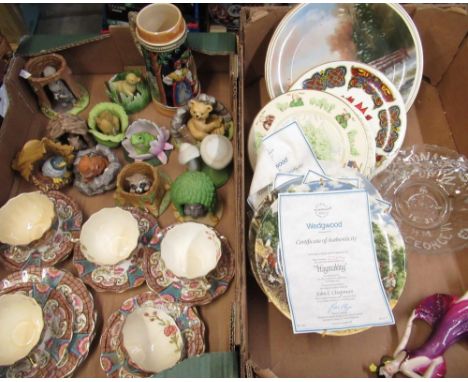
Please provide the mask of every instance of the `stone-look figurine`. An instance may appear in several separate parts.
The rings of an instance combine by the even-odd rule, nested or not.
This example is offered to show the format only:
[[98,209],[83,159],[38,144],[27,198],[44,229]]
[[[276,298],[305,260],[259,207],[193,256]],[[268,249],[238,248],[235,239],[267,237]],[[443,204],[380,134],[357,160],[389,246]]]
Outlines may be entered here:
[[[467,337],[468,333],[468,291],[461,298],[444,294],[435,294],[424,299],[413,311],[410,317],[405,331],[400,343],[394,353],[393,357],[384,357],[378,371],[379,376],[391,377],[399,372],[409,377],[444,377],[446,373],[446,364],[443,356],[446,350],[454,343]],[[428,340],[421,346],[413,351],[406,348],[415,319],[420,319],[432,326],[432,332]]]
[[63,143],[73,146],[75,151],[86,149],[94,146],[94,141],[88,132],[88,128],[85,120],[78,116],[67,114],[59,114],[57,117],[49,121],[46,132],[48,138],[54,140],[58,140]]

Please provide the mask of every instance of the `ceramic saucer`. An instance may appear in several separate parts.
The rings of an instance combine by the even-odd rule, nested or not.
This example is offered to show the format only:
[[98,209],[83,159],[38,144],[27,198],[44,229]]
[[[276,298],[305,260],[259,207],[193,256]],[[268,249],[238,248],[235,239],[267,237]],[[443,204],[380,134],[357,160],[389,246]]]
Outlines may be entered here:
[[188,305],[175,302],[171,296],[165,295],[161,295],[151,292],[146,292],[124,302],[118,311],[114,312],[107,321],[103,330],[100,343],[101,352],[100,359],[101,367],[109,377],[148,377],[152,374],[139,369],[130,360],[123,346],[122,331],[126,318],[130,314],[140,307],[150,308],[156,311],[160,311],[172,317],[181,333],[184,346],[183,354],[188,358],[202,354],[205,349],[204,338],[205,326],[197,314],[196,309]]
[[62,360],[51,373],[50,377],[60,378],[70,376],[87,356],[89,351],[89,347],[95,335],[95,328],[97,317],[97,313],[95,309],[93,297],[81,280],[75,277],[71,273],[53,268],[30,267],[20,271],[12,273],[0,282],[0,290],[2,290],[16,286],[21,286],[28,283],[41,284],[45,284],[56,290],[65,298],[67,303],[73,310],[73,337]]
[[356,110],[364,116],[373,132],[376,145],[376,172],[382,171],[393,159],[397,154],[405,138],[407,121],[406,116],[406,108],[399,92],[391,82],[384,74],[368,65],[349,61],[337,61],[315,67],[302,74],[290,89],[312,89],[327,92],[341,97],[354,106]]
[[35,299],[42,308],[44,317],[44,328],[39,343],[26,357],[7,367],[0,367],[0,375],[10,378],[23,377],[52,377],[57,366],[62,360],[66,354],[73,335],[73,311],[62,294],[57,291],[46,284],[28,282],[6,288],[1,290],[0,294],[11,293],[22,293]]
[[277,130],[293,122],[297,122],[311,146],[318,159],[323,161],[338,162],[343,166],[351,166],[360,170],[363,174],[368,175],[373,171],[375,163],[374,157],[375,151],[374,135],[363,118],[345,101],[340,98],[324,92],[307,90],[296,90],[281,95],[269,102],[257,115],[249,132],[248,147],[248,152],[251,165],[255,168],[258,153],[261,147],[263,138],[273,133]]
[[82,222],[82,213],[76,202],[66,195],[56,191],[48,191],[47,196],[54,202],[56,218],[50,230],[45,234],[43,238],[27,246],[13,246],[0,243],[0,257],[7,267],[16,270],[23,269],[33,265],[43,267],[52,266],[65,259],[73,250],[74,242],[78,237]]
[[421,41],[416,27],[408,13],[399,4],[325,4],[309,3],[296,6],[281,20],[270,41],[265,62],[265,76],[268,93],[271,99],[286,92],[300,75],[312,67],[336,60],[351,60],[366,63],[378,69],[388,77],[403,96],[407,109],[413,104],[419,89],[423,72],[423,53]]
[[125,210],[129,211],[138,222],[138,226],[140,233],[137,247],[128,258],[114,265],[98,265],[87,260],[81,252],[79,243],[75,244],[73,263],[81,279],[95,290],[99,292],[103,292],[110,291],[119,293],[139,286],[145,282],[143,267],[144,258],[152,251],[149,247],[153,238],[159,231],[158,223],[155,217],[136,208],[130,207],[124,207]]
[[[288,183],[269,194],[265,201],[252,219],[249,234],[248,252],[252,270],[257,282],[270,301],[278,308],[281,313],[290,319],[290,312],[286,292],[283,274],[281,269],[277,251],[279,238],[278,227],[277,198],[279,192],[321,192],[345,190],[355,188],[351,184],[338,181],[317,181],[306,184],[297,181]],[[375,201],[370,197],[371,207],[371,216],[377,257],[380,268],[380,273],[387,296],[392,308],[396,305],[406,282],[406,256],[404,244],[397,225],[389,214],[381,214],[379,208],[371,206]],[[365,329],[331,332],[323,332],[329,335],[347,335],[356,333]]]
[[173,272],[166,268],[164,262],[161,258],[161,244],[164,237],[168,231],[172,229],[175,225],[173,225],[158,233],[153,244],[154,251],[150,255],[145,258],[144,268],[146,281],[150,289],[157,293],[170,295],[176,301],[198,305],[205,305],[224,293],[227,289],[235,271],[234,262],[234,257],[230,246],[226,238],[218,233],[213,229],[221,243],[221,256],[217,264],[216,268],[205,276],[191,279],[176,276]]
[[407,245],[416,250],[426,253],[439,253],[445,251],[456,251],[468,246],[468,159],[462,155],[450,149],[431,145],[415,145],[401,151],[389,167],[373,180],[385,199],[393,204],[392,213],[399,226]]

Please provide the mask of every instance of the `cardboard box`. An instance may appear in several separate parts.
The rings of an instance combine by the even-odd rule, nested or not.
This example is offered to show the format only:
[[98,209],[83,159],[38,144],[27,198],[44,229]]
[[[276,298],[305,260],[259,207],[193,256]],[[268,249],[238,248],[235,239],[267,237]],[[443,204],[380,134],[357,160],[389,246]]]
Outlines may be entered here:
[[[243,323],[243,358],[247,375],[290,377],[363,377],[368,375],[367,368],[373,362],[379,362],[381,356],[393,353],[402,334],[411,311],[424,297],[435,293],[464,294],[468,285],[468,249],[457,253],[427,255],[407,250],[408,276],[405,289],[394,312],[397,325],[370,329],[360,334],[344,337],[325,337],[315,334],[293,335],[291,322],[279,312],[261,291],[248,269],[246,309],[248,313],[248,320]],[[404,146],[424,142],[448,147],[468,155],[468,141],[466,134],[468,111],[465,94],[468,83],[468,73],[465,66],[468,61],[468,42],[465,36],[468,28],[466,10],[460,8],[425,6],[407,7],[420,32],[424,50],[424,80],[414,106],[409,111],[408,127]],[[240,123],[244,133],[241,143],[247,154],[247,137],[250,126],[261,107],[269,101],[264,78],[264,64],[269,41],[277,26],[289,9],[284,7],[246,8],[241,17],[240,51]],[[449,377],[468,377],[467,349],[466,344],[459,343],[452,346],[445,354]],[[422,324],[417,326],[409,345],[410,349],[423,342],[430,330]],[[244,200],[248,192],[253,172],[246,159],[243,164]],[[244,249],[250,221],[248,215],[244,213]]]
[[[243,291],[242,233],[237,222],[242,220],[241,209],[242,201],[240,183],[242,173],[239,168],[240,161],[236,161],[233,175],[227,184],[220,189],[218,195],[224,202],[224,214],[216,229],[228,239],[234,253],[236,264],[236,274],[227,292],[209,304],[199,308],[200,315],[206,326],[206,352],[229,352],[240,344],[239,321],[242,313],[239,309]],[[0,206],[18,193],[35,190],[34,186],[28,183],[10,169],[11,161],[27,140],[43,136],[48,119],[40,113],[35,96],[27,81],[17,76],[25,63],[25,58],[17,57],[12,60],[5,82],[10,101],[10,107],[0,130]],[[57,48],[67,61],[77,80],[88,89],[91,97],[90,104],[81,115],[85,119],[94,104],[108,100],[105,91],[104,82],[114,74],[123,70],[127,67],[144,66],[143,59],[137,50],[127,27],[114,27],[110,34],[84,44],[76,43],[64,50]],[[214,96],[230,110],[237,126],[237,58],[235,54],[218,55],[194,54],[203,91]],[[92,292],[94,297],[98,314],[97,332],[88,357],[77,370],[74,375],[78,377],[106,377],[99,364],[99,341],[104,323],[112,312],[116,311],[124,300],[148,290],[145,285],[120,294]],[[74,198],[82,209],[85,220],[93,213],[104,207],[114,206],[113,191],[93,197],[82,195],[76,188],[68,187],[62,191]],[[158,114],[152,104],[142,111],[130,116],[130,121],[142,118],[153,120],[159,125],[170,127],[170,119]],[[177,151],[173,151],[163,170],[173,179],[185,170],[177,161]],[[158,219],[162,227],[166,227],[175,221],[171,207]],[[239,132],[237,128],[233,142],[236,159],[241,154]],[[76,273],[69,257],[66,261],[56,266]],[[123,149],[117,149],[118,155],[122,164],[127,163],[123,159]],[[1,266],[0,278],[5,277],[10,271]]]

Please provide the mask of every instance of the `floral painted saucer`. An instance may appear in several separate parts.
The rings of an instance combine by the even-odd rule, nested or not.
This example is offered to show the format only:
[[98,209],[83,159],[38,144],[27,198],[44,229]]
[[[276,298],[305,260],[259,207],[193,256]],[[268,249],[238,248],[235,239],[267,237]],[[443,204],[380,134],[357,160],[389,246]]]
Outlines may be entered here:
[[290,90],[307,89],[322,91],[341,97],[354,106],[356,110],[364,116],[372,130],[376,145],[376,172],[380,172],[387,167],[397,154],[405,138],[407,121],[405,104],[401,95],[389,79],[377,69],[361,63],[349,61],[337,61],[318,66],[311,69],[299,77],[297,81],[291,86]]
[[133,312],[141,307],[154,310],[154,314],[161,312],[171,317],[177,327],[176,329],[170,326],[166,327],[164,331],[167,336],[173,336],[177,333],[182,334],[183,352],[182,350],[183,358],[189,358],[202,354],[205,349],[204,338],[205,332],[205,328],[204,324],[198,315],[195,308],[185,304],[177,303],[170,295],[161,295],[151,292],[146,292],[124,302],[118,311],[114,312],[109,318],[106,323],[101,337],[100,346],[101,350],[100,361],[101,367],[109,377],[147,377],[153,375],[140,369],[129,359],[126,349],[124,349],[122,331],[127,317]]
[[150,214],[133,207],[124,207],[123,209],[129,211],[138,222],[138,226],[140,233],[137,246],[130,256],[130,257],[114,265],[100,265],[93,263],[86,259],[81,250],[79,242],[75,245],[73,263],[81,279],[88,285],[98,292],[115,292],[119,293],[139,286],[145,282],[143,267],[144,259],[152,250],[150,246],[154,237],[159,233],[159,227],[156,218]]
[[[300,182],[290,182],[270,193],[251,221],[249,236],[248,251],[251,267],[258,284],[267,297],[278,309],[284,315],[290,319],[290,313],[283,274],[277,252],[279,238],[278,227],[278,193],[285,192],[321,192],[345,190],[355,188],[351,184],[338,181],[316,182],[306,184]],[[380,213],[378,207],[371,206],[375,200],[370,197],[372,225],[377,258],[380,268],[380,274],[386,294],[392,308],[396,305],[406,283],[406,256],[404,243],[397,225],[390,214]],[[345,335],[354,334],[365,329],[324,332],[328,335]]]
[[0,281],[0,294],[4,290],[17,286],[21,286],[29,283],[38,284],[45,284],[52,288],[64,297],[69,307],[73,308],[73,336],[71,341],[64,356],[51,373],[50,377],[60,378],[70,376],[87,356],[89,351],[89,347],[95,335],[95,328],[97,317],[97,313],[95,309],[93,297],[81,280],[75,277],[71,273],[53,268],[42,268],[33,266],[11,274],[4,279]]
[[339,97],[323,92],[307,90],[296,90],[281,95],[269,102],[257,115],[249,132],[248,145],[248,152],[251,165],[255,168],[259,151],[262,145],[263,138],[272,134],[277,130],[293,122],[298,123],[318,160],[340,163],[342,167],[349,166],[357,169],[366,176],[373,172],[375,164],[375,149],[374,134],[362,116],[345,101]]
[[0,243],[0,259],[4,262],[7,267],[16,270],[23,269],[32,265],[43,267],[52,266],[65,259],[73,251],[74,241],[78,238],[82,222],[82,213],[76,202],[65,194],[55,191],[48,191],[47,196],[54,202],[56,218],[49,231],[41,239],[26,246],[14,246]]
[[154,292],[172,296],[175,301],[197,305],[205,305],[224,293],[227,289],[235,271],[233,253],[228,241],[224,236],[222,236],[213,229],[221,243],[221,255],[215,269],[210,272],[205,276],[191,279],[177,276],[167,268],[161,257],[161,244],[164,237],[175,225],[173,225],[158,233],[153,244],[154,251],[150,255],[145,258],[144,269],[147,284]]
[[35,299],[42,308],[44,319],[44,328],[39,343],[27,356],[10,366],[0,367],[0,376],[9,378],[26,377],[30,378],[35,377],[51,377],[54,373],[57,366],[66,355],[68,347],[72,340],[73,332],[73,311],[62,294],[46,284],[28,282],[6,288],[0,291],[0,295],[14,293],[21,293],[26,295]]

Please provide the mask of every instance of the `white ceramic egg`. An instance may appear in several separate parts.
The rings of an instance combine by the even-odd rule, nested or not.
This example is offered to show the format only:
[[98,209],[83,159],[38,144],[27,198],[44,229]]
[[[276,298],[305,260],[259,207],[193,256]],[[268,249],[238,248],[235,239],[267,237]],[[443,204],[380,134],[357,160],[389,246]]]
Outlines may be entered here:
[[232,144],[230,140],[224,136],[216,134],[210,134],[205,137],[201,143],[200,149],[200,153],[203,161],[210,167],[217,170],[220,170],[228,166],[232,160],[233,156],[233,149]]
[[182,357],[183,342],[180,330],[177,326],[173,318],[166,313],[151,307],[144,306],[136,309],[127,316],[122,329],[123,341],[124,347],[132,361],[142,370],[149,372],[157,373],[174,366]]
[[131,213],[118,207],[112,208],[104,208],[90,216],[90,218],[83,224],[80,236],[80,248],[84,256],[90,261],[95,264],[102,265],[114,265],[128,258],[137,246],[139,235],[138,223]]
[[39,239],[50,229],[55,217],[55,212],[54,203],[43,193],[36,191],[37,192],[23,193],[9,200],[0,210],[0,242],[10,245],[27,245],[34,241]]
[[0,296],[0,366],[5,366],[10,365],[27,356],[39,341],[44,326],[42,310],[38,304],[33,298],[17,293]]
[[189,222],[176,225],[167,231],[161,243],[161,257],[168,269],[177,276],[191,279],[206,276],[211,270],[215,269],[221,255],[221,244],[220,240],[216,234],[211,228],[199,223]]

